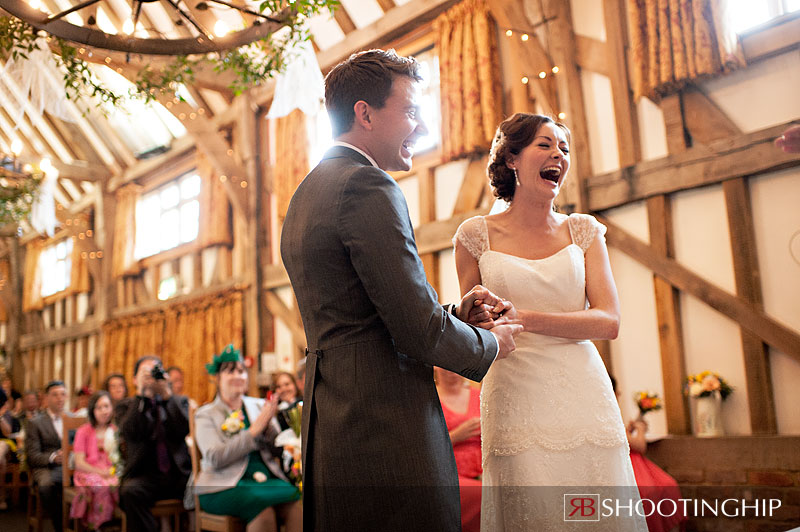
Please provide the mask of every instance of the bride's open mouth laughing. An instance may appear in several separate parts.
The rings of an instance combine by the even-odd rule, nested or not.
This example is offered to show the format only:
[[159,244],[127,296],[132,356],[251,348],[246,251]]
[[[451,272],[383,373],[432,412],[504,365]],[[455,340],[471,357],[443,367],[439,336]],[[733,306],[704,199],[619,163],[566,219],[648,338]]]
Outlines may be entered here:
[[561,176],[562,172],[561,168],[557,166],[549,166],[540,170],[540,177],[548,181],[558,184],[558,181]]

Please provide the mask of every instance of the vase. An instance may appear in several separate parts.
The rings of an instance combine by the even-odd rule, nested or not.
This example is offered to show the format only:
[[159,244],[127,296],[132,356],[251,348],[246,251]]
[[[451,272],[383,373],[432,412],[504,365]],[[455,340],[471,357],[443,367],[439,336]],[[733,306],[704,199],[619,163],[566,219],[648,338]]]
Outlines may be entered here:
[[695,398],[695,435],[698,437],[715,437],[724,435],[721,412],[722,399],[719,391],[714,391],[708,396]]

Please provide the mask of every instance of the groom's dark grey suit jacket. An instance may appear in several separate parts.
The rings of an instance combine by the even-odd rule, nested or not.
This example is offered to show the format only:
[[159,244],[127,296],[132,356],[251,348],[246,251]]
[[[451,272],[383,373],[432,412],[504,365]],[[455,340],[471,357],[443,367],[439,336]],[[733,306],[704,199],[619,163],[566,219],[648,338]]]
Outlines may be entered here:
[[498,350],[493,334],[458,321],[443,309],[427,281],[417,250],[405,200],[395,180],[352,149],[336,145],[299,186],[288,209],[281,238],[281,254],[296,295],[308,342],[303,421],[304,529],[328,532],[369,530],[442,531],[461,530],[457,473],[450,441],[432,375],[432,366],[437,365],[476,381],[482,380]]

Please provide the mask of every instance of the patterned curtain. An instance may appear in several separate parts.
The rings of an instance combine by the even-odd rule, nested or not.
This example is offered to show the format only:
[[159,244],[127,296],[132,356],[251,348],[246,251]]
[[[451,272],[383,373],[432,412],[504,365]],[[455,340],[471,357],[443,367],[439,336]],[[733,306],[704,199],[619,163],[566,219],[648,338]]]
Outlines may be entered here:
[[242,291],[228,290],[223,292],[180,303],[161,309],[130,317],[120,318],[107,323],[104,327],[105,344],[103,353],[107,373],[118,372],[124,374],[130,386],[133,382],[133,365],[140,356],[147,354],[155,354],[161,357],[165,367],[175,365],[183,368],[185,379],[185,393],[200,404],[210,401],[214,396],[215,390],[206,373],[204,364],[212,359],[213,354],[218,353],[229,343],[241,349],[243,342]]
[[694,80],[707,78],[745,65],[745,61],[736,36],[730,29],[726,13],[726,0],[628,0],[631,41],[633,90],[636,98],[643,96],[657,100],[666,95],[676,92]]
[[198,155],[198,172],[202,179],[200,219],[200,242],[202,247],[221,245],[232,246],[232,230],[230,205],[224,183],[220,180],[218,175],[205,157]]
[[291,198],[299,184],[310,170],[307,119],[306,115],[298,109],[294,109],[288,116],[275,119],[275,163],[273,169],[274,192],[277,200],[277,214],[281,220],[285,217]]
[[114,233],[112,263],[112,274],[115,279],[127,275],[137,275],[140,271],[140,266],[134,255],[136,230],[136,203],[141,191],[141,186],[130,184],[119,189],[116,194],[117,203],[114,224]]
[[41,310],[43,307],[43,299],[41,295],[42,283],[41,269],[39,267],[39,261],[44,245],[44,239],[37,238],[26,245],[25,264],[23,275],[23,311],[28,312],[36,310]]
[[495,130],[502,118],[502,97],[496,37],[496,26],[485,0],[466,0],[439,16],[434,23],[441,76],[442,148],[443,161],[448,161],[474,152],[488,150]]

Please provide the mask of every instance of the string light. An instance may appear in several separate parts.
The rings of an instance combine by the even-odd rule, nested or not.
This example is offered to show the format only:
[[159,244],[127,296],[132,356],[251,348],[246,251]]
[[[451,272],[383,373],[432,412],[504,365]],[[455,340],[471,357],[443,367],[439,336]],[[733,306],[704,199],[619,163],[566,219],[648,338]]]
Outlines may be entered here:
[[509,29],[505,32],[506,36],[511,37],[513,35],[513,31],[510,29]]
[[528,41],[529,40],[529,36],[528,34],[524,34],[521,36],[521,40],[524,42]]
[[559,67],[557,66],[553,66],[551,70],[553,74],[557,74],[559,71]]
[[248,184],[247,181],[242,180],[240,184],[241,188],[247,188]]
[[539,72],[538,77],[541,79],[545,79],[547,75],[548,74],[544,71],[540,71],[542,72]]
[[227,179],[227,176],[225,175],[220,175],[219,180],[224,183]]
[[530,79],[526,76],[523,76],[521,80],[523,84],[528,84],[529,80]]
[[566,118],[566,113],[562,112],[559,112],[558,115],[557,115],[560,120],[562,120]]

